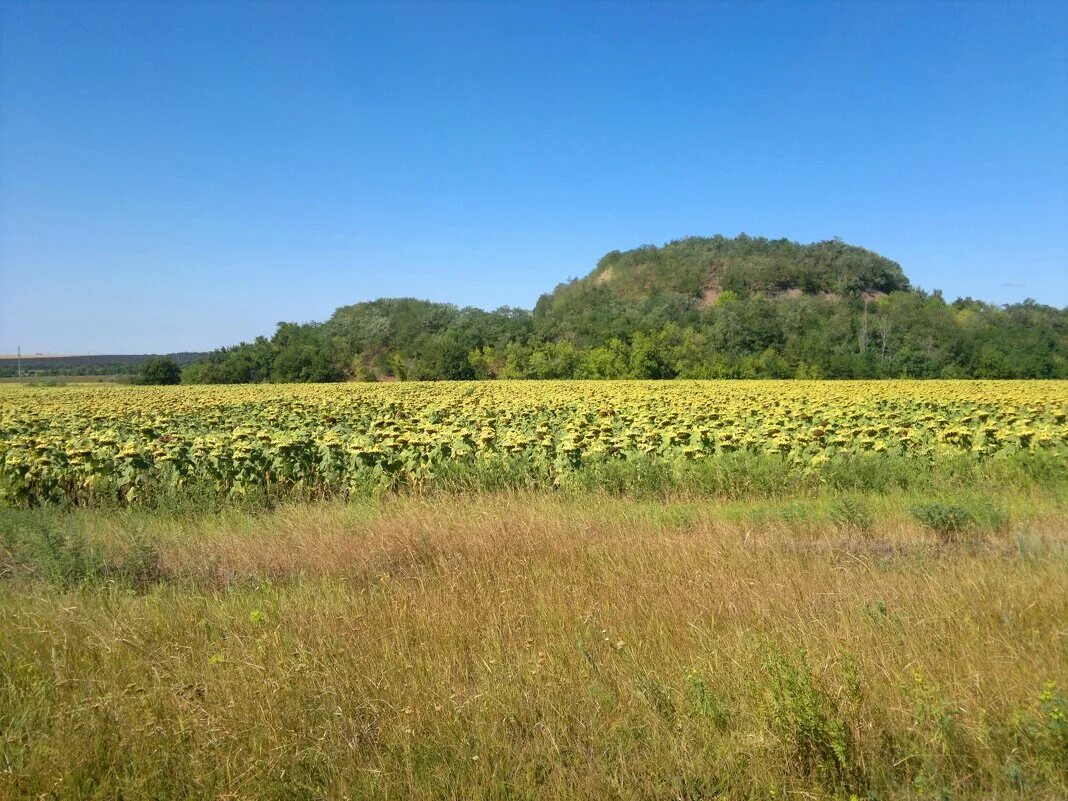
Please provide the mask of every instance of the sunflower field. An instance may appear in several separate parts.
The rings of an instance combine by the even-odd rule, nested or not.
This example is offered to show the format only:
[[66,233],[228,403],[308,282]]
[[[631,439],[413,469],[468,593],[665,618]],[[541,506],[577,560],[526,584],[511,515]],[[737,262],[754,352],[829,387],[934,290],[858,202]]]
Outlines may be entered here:
[[498,381],[487,382],[177,387],[79,386],[56,388],[0,386],[0,504],[16,506],[106,498],[127,504],[161,493],[203,489],[234,496],[256,491],[343,495],[376,487],[419,486],[454,466],[506,461],[528,465],[550,481],[599,463],[632,460],[689,462],[742,453],[778,460],[800,473],[874,453],[932,461],[946,455],[984,461],[1022,452],[1068,453],[1068,383],[995,381],[783,382]]

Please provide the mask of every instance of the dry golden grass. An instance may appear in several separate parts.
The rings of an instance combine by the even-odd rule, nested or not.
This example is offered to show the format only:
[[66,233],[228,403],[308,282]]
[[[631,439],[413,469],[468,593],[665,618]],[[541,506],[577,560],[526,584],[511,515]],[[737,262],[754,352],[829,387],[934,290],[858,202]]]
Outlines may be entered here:
[[686,500],[667,505],[593,497],[569,500],[545,495],[403,498],[365,506],[324,504],[197,518],[83,512],[68,521],[121,562],[131,541],[152,543],[151,587],[103,581],[68,588],[10,569],[0,593],[0,796],[34,798],[786,798],[1065,798],[1068,794],[1064,688],[1068,677],[1064,623],[1068,618],[1064,501],[1037,491],[1008,500],[1010,523],[967,544],[945,544],[906,515],[902,499],[874,499],[878,521],[865,531],[826,522],[826,506],[724,506]]

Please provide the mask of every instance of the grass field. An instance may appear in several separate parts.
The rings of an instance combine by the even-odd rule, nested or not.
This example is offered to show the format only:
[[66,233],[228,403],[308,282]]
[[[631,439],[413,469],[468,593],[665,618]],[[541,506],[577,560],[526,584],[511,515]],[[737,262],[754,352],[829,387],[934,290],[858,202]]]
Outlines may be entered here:
[[[523,453],[376,492],[323,495],[184,491],[143,499],[104,495],[0,507],[0,797],[78,799],[511,798],[588,799],[1062,799],[1068,796],[1068,476],[1060,444],[1064,390],[1049,384],[986,387],[1007,419],[1030,414],[1026,447],[1006,433],[991,450],[985,437],[917,437],[912,452],[843,446],[815,470],[803,468],[788,450],[684,456],[685,440],[662,438],[656,453],[588,460],[557,474],[519,469]],[[96,389],[74,387],[48,403],[65,404]],[[941,401],[961,419],[977,414]],[[5,419],[29,420],[21,405]]]

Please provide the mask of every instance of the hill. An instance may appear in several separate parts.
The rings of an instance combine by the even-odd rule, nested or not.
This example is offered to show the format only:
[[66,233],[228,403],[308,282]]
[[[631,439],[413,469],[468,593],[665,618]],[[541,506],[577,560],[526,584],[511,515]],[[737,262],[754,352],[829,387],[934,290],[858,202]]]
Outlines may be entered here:
[[871,251],[834,240],[805,245],[783,239],[752,238],[744,234],[736,238],[717,236],[709,238],[689,237],[659,247],[648,245],[624,252],[616,251],[606,254],[586,278],[557,289],[556,296],[591,285],[605,287],[621,300],[640,301],[658,295],[677,295],[710,304],[722,291],[731,291],[739,295],[792,293],[821,294],[840,296],[877,295],[910,289],[909,282],[898,264]]
[[966,298],[947,303],[941,294],[914,289],[899,264],[875,252],[837,240],[808,244],[743,236],[688,237],[667,244],[607,253],[587,276],[560,285],[539,299],[533,310],[503,308],[492,311],[409,298],[380,299],[339,307],[326,323],[280,323],[273,336],[219,350],[185,369],[184,381],[219,382],[522,378],[675,378],[817,377],[838,378],[921,377],[1068,378],[1068,311],[1028,301],[1002,307]]

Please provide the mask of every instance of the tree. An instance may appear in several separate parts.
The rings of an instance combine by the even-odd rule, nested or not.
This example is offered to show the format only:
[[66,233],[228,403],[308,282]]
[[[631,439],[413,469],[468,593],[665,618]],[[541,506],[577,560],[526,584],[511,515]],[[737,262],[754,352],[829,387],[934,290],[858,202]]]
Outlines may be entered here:
[[940,293],[913,289],[898,263],[835,239],[809,245],[742,235],[687,239],[607,254],[588,277],[568,281],[540,298],[532,311],[504,307],[491,311],[407,298],[382,299],[340,307],[326,323],[280,323],[275,334],[208,354],[182,372],[183,383],[226,383],[342,380],[353,377],[394,377],[402,380],[494,378],[732,378],[806,375],[838,379],[908,377],[1064,378],[1068,372],[1068,310],[1027,302],[1001,307],[964,297],[948,304]]
[[148,385],[174,385],[180,383],[182,376],[182,369],[174,360],[168,357],[154,357],[145,361],[141,366],[140,375],[141,383]]

